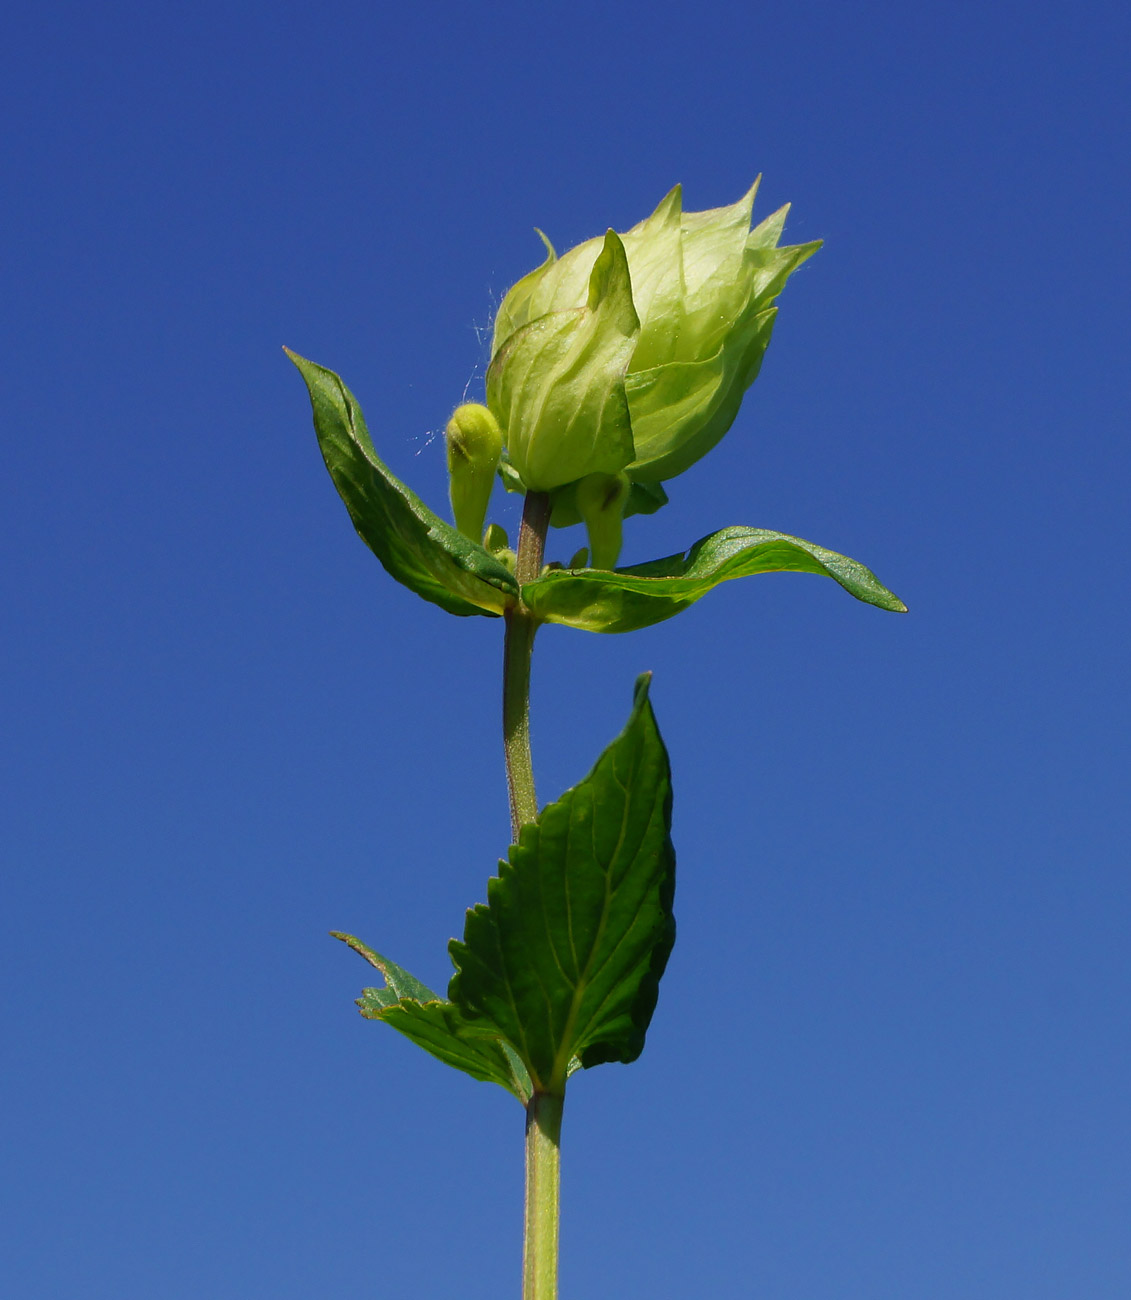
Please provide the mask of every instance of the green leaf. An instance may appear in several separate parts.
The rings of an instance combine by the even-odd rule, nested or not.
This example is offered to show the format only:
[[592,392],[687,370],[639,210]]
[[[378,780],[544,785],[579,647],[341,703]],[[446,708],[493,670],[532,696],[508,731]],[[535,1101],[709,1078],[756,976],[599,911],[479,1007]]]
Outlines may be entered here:
[[417,496],[392,475],[376,455],[359,406],[341,379],[333,372],[286,350],[308,385],[315,426],[325,463],[359,534],[391,576],[421,596],[456,615],[497,615],[509,608],[517,598],[517,585],[511,572],[486,551],[429,510]]
[[469,910],[463,942],[451,941],[450,952],[457,969],[448,994],[469,1020],[480,1016],[504,1034],[525,1062],[535,1089],[560,1093],[575,1055],[586,1068],[607,1061],[631,1062],[640,1054],[657,998],[658,985],[674,941],[674,853],[670,838],[671,792],[669,762],[648,699],[648,676],[637,681],[633,711],[623,732],[603,753],[589,775],[528,824],[488,888],[488,903]]
[[763,529],[731,527],[701,539],[686,553],[608,572],[592,570],[551,570],[522,588],[523,601],[539,619],[598,632],[626,632],[656,623],[681,612],[724,580],[772,572],[802,572],[830,576],[857,599],[889,611],[906,612],[906,606],[859,562],[799,538]]
[[482,1081],[497,1083],[511,1092],[525,1105],[531,1094],[530,1079],[518,1056],[494,1027],[481,1021],[469,1024],[454,1004],[443,999],[407,972],[351,935],[331,932],[382,973],[386,981],[385,988],[366,988],[356,1002],[363,1017],[387,1023],[444,1063]]

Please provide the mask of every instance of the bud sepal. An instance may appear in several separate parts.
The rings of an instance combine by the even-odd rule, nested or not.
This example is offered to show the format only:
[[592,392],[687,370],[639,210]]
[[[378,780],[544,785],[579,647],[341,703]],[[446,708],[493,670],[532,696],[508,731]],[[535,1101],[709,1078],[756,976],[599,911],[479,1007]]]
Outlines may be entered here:
[[509,461],[527,490],[550,491],[595,472],[616,474],[632,461],[635,455],[624,378],[639,330],[624,247],[615,231],[607,232],[597,259],[586,270],[586,293],[581,302],[564,310],[546,312],[515,330],[495,354],[487,373],[487,403],[503,430]]

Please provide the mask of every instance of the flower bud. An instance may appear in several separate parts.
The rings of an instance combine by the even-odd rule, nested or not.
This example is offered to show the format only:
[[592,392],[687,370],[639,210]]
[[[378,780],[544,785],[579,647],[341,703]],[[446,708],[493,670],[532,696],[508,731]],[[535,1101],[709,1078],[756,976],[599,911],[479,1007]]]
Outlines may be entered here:
[[594,473],[583,478],[576,486],[576,504],[588,531],[591,568],[612,570],[615,566],[622,546],[622,530],[624,511],[630,489],[628,477],[624,473],[613,475]]
[[510,547],[508,535],[505,529],[496,523],[492,523],[487,526],[483,536],[483,547],[497,560],[508,568],[513,575],[515,571],[517,562],[516,552]]
[[475,404],[463,404],[455,410],[446,427],[447,457],[450,479],[450,495],[456,526],[462,534],[477,542],[482,538],[487,509],[503,444],[502,433],[495,418],[487,407]]
[[820,244],[778,247],[787,207],[750,229],[756,184],[734,205],[695,213],[683,212],[680,187],[673,188],[651,216],[618,238],[613,232],[581,244],[558,258],[547,240],[548,259],[507,292],[496,319],[486,399],[503,427],[509,462],[527,489],[558,490],[589,474],[626,472],[633,484],[655,485],[684,471],[713,447],[732,425],[743,396],[758,372],[776,317],[775,300],[792,271],[816,251]]

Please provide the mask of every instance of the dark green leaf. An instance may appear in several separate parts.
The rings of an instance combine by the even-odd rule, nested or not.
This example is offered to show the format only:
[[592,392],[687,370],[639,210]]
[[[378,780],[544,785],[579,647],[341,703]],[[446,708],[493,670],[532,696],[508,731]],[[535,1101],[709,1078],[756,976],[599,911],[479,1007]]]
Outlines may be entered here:
[[419,498],[389,472],[376,454],[357,402],[337,374],[286,350],[307,383],[317,433],[325,463],[361,537],[393,577],[419,595],[456,615],[499,615],[515,602],[518,587],[510,570],[427,508]]
[[523,1058],[536,1088],[560,1092],[575,1054],[586,1068],[607,1061],[631,1062],[639,1055],[656,1002],[658,985],[674,940],[674,853],[670,839],[671,789],[667,756],[647,696],[648,678],[637,681],[633,712],[624,731],[604,752],[587,778],[543,810],[537,822],[523,827],[519,841],[488,886],[488,902],[469,911],[463,940],[449,946],[457,970],[448,994],[470,1020],[480,1016],[500,1030]]
[[442,998],[401,968],[354,937],[340,932],[331,932],[379,970],[386,980],[385,988],[366,988],[356,1003],[365,1018],[386,1022],[445,1064],[462,1071],[479,1080],[496,1083],[510,1091],[525,1104],[531,1093],[530,1079],[519,1057],[493,1026],[481,1020],[468,1024],[456,1006]]
[[802,539],[767,530],[733,526],[699,540],[688,552],[640,565],[608,571],[592,570],[554,570],[523,586],[523,600],[539,619],[598,632],[626,632],[658,622],[681,612],[724,580],[773,572],[802,572],[830,576],[857,599],[890,611],[905,612],[907,607],[875,578],[871,571],[853,560]]

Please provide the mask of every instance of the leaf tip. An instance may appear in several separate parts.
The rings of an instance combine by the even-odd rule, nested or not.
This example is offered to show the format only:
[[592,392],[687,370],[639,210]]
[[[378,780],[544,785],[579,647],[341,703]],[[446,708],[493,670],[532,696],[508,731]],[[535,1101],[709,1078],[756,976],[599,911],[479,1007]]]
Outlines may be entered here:
[[329,935],[344,943],[352,950],[356,952],[388,980],[388,973],[382,959],[371,949],[354,936],[344,932],[330,931]]
[[311,362],[283,344],[282,349],[286,356],[296,367],[306,380],[307,372],[312,366]]
[[653,674],[650,669],[638,675],[634,684],[634,706],[638,706],[648,699],[651,682]]

